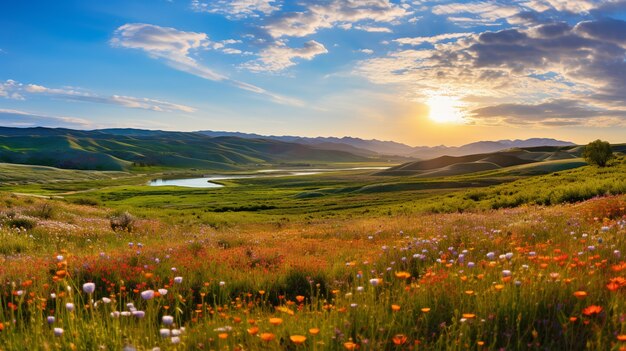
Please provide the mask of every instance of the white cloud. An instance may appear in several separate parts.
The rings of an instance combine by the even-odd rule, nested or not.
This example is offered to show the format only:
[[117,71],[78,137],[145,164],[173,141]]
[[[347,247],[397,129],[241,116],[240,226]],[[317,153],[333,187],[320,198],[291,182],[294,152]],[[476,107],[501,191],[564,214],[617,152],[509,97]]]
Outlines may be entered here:
[[0,84],[0,95],[6,98],[23,99],[25,95],[44,95],[56,98],[61,98],[66,100],[117,105],[129,108],[145,109],[162,112],[195,112],[197,109],[185,105],[172,103],[155,99],[116,95],[108,96],[103,96],[88,92],[76,89],[60,88],[49,88],[41,85],[33,84],[23,84],[10,79],[5,82]]
[[243,67],[256,72],[260,72],[264,71],[275,72],[283,70],[296,64],[294,59],[312,60],[315,56],[328,53],[328,51],[323,44],[313,40],[305,42],[302,48],[294,48],[288,47],[283,41],[278,41],[273,45],[262,50],[259,54],[259,59],[244,64]]
[[355,26],[354,29],[360,30],[368,32],[379,33],[393,33],[393,31],[389,28],[385,27],[369,26]]
[[331,0],[327,2],[310,4],[303,12],[289,12],[283,13],[268,23],[265,27],[269,34],[275,38],[279,38],[284,36],[303,37],[315,33],[321,29],[330,28],[337,26],[342,26],[345,28],[350,28],[352,23],[364,21],[383,23],[390,23],[397,19],[412,13],[401,6],[392,3],[388,0]]
[[371,49],[362,49],[357,51],[359,51],[359,52],[369,55],[373,54],[375,52]]
[[91,122],[81,118],[60,116],[51,116],[42,114],[32,113],[17,110],[5,109],[0,109],[0,119],[2,122],[2,126],[9,127],[38,127],[36,126],[53,127],[76,128],[83,129],[92,126]]
[[212,45],[205,33],[185,32],[172,28],[146,24],[136,23],[121,26],[115,32],[111,44],[115,47],[132,48],[144,51],[153,58],[161,59],[169,66],[173,68],[208,80],[225,82],[241,89],[263,95],[280,104],[297,105],[302,105],[301,101],[270,92],[254,85],[229,78],[198,62],[190,56],[192,51],[197,51]]
[[220,14],[224,15],[228,18],[239,19],[249,17],[258,17],[261,15],[268,15],[280,9],[279,1],[275,0],[210,0],[206,1],[196,0],[192,0],[191,6],[194,11]]
[[410,37],[400,38],[393,40],[393,41],[403,45],[419,45],[425,43],[435,44],[436,43],[447,40],[460,38],[467,37],[474,33],[446,33],[442,34],[428,37]]

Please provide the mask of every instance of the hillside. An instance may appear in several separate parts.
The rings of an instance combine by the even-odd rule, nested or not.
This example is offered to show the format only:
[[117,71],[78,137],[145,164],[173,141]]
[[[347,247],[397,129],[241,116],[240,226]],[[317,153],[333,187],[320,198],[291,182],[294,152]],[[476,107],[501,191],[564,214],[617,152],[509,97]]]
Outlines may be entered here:
[[247,139],[235,137],[211,137],[197,133],[130,130],[106,130],[84,131],[65,129],[37,128],[0,128],[0,162],[49,166],[68,169],[112,170],[124,170],[136,167],[194,168],[223,170],[236,170],[246,166],[276,164],[305,163],[365,162],[373,159],[339,150],[324,150],[305,145],[264,139]]
[[429,177],[458,175],[482,171],[502,169],[517,166],[539,163],[543,164],[565,160],[571,160],[571,167],[563,162],[557,162],[565,169],[577,167],[586,164],[579,160],[581,149],[574,147],[536,147],[538,148],[512,149],[499,152],[469,155],[465,156],[444,156],[422,161],[409,162],[377,173],[377,175],[388,176],[416,176]]

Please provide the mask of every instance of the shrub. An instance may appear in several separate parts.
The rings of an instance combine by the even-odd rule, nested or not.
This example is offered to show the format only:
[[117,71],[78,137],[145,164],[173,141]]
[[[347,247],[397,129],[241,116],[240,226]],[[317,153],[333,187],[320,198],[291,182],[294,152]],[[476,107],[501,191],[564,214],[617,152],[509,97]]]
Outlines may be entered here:
[[99,201],[94,199],[88,198],[78,198],[71,200],[72,203],[80,205],[95,206],[96,206],[100,205]]
[[37,224],[37,223],[34,219],[26,217],[17,217],[9,219],[7,222],[6,220],[6,225],[10,227],[26,229],[26,230],[30,230],[34,228]]
[[30,211],[30,215],[43,219],[51,219],[54,215],[55,209],[50,203],[46,202],[41,205]]
[[111,228],[115,231],[121,230],[125,231],[132,232],[134,226],[135,218],[129,212],[125,211],[126,212],[115,214],[110,217],[110,224]]

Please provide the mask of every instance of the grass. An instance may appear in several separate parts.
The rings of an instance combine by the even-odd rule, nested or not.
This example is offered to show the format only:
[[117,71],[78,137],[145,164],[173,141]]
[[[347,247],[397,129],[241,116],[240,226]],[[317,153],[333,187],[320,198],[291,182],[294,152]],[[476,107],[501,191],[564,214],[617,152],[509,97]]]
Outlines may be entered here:
[[[130,175],[115,179],[81,179],[52,183],[3,184],[0,199],[0,282],[0,349],[88,350],[92,349],[255,350],[532,350],[626,350],[625,294],[626,204],[623,157],[607,168],[583,167],[539,175],[515,168],[438,178],[377,177],[366,171],[344,171],[300,177],[253,178],[223,181],[227,186],[216,190],[142,186],[152,175]],[[114,230],[111,219],[131,218],[132,230]],[[24,219],[33,225],[19,227],[10,221]],[[50,198],[14,194],[40,194]]]
[[[574,204],[494,210],[470,213],[393,215],[389,217],[334,218],[313,223],[289,222],[280,227],[267,223],[218,230],[198,223],[186,226],[153,219],[137,219],[132,232],[112,231],[108,220],[113,210],[61,201],[1,195],[0,210],[21,215],[48,204],[56,209],[53,219],[38,218],[36,227],[25,231],[2,226],[0,253],[7,258],[0,271],[0,279],[11,283],[1,287],[0,313],[2,349],[121,349],[125,347],[173,349],[368,350],[432,349],[437,350],[529,349],[616,350],[625,345],[617,339],[626,331],[622,318],[625,305],[621,277],[625,264],[621,255],[626,249],[626,197],[604,197]],[[96,284],[93,294],[82,290],[87,281]],[[146,290],[162,291],[148,300]],[[172,316],[172,324],[163,323],[163,316]]]

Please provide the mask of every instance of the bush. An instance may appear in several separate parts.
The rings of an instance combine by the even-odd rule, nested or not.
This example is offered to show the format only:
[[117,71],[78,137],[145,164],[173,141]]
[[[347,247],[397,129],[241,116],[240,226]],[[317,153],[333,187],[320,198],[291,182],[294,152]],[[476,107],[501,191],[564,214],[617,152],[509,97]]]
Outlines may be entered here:
[[614,157],[613,152],[609,143],[598,139],[588,144],[585,148],[582,155],[588,163],[597,165],[600,167],[605,167],[610,160]]
[[125,211],[125,212],[113,215],[110,219],[110,224],[111,228],[115,231],[121,230],[125,231],[132,232],[134,226],[135,218],[129,212]]
[[37,222],[33,219],[26,217],[17,217],[9,219],[7,222],[6,220],[6,225],[10,227],[26,229],[26,230],[30,230],[34,228],[37,224]]
[[55,209],[51,204],[46,202],[32,210],[31,210],[29,214],[35,217],[37,217],[43,219],[51,219],[54,215]]
[[72,203],[80,205],[95,206],[101,205],[99,204],[101,203],[97,200],[89,198],[78,198],[71,200]]

